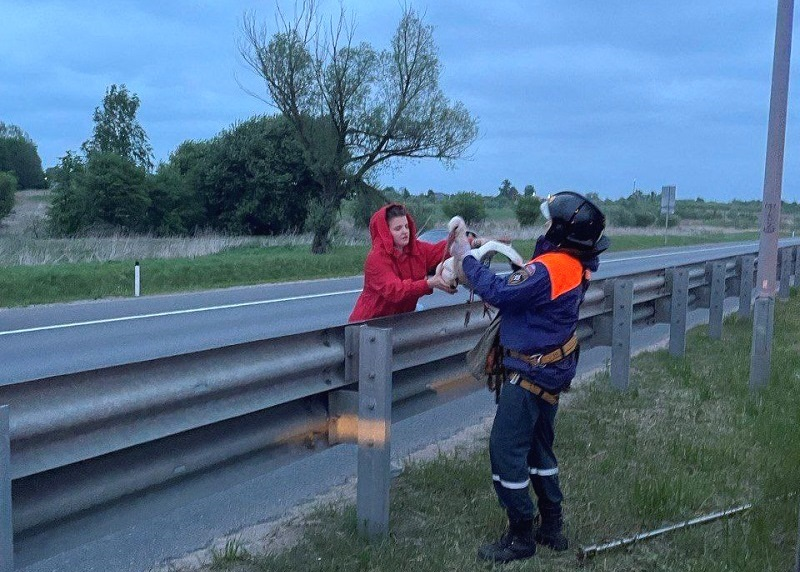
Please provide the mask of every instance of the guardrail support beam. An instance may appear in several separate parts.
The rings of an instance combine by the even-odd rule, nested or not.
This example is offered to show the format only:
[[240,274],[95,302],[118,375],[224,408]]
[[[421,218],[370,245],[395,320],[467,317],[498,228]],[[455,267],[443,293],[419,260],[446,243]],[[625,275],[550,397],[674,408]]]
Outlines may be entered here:
[[689,284],[689,273],[688,268],[684,267],[672,268],[670,272],[671,280],[670,330],[669,337],[669,354],[676,357],[683,357],[685,353],[686,329],[688,306]]
[[362,326],[359,329],[359,365],[358,370],[359,392],[357,495],[357,518],[359,535],[370,540],[381,540],[388,536],[389,524],[390,450],[392,363],[392,341],[391,330]]
[[10,431],[9,406],[4,405],[0,407],[0,572],[13,572],[13,535],[11,482],[10,451]]
[[737,271],[739,283],[739,301],[738,314],[740,318],[749,319],[751,315],[752,295],[753,294],[755,265],[756,258],[752,255],[746,255],[737,258]]
[[709,334],[710,338],[718,340],[722,338],[722,332],[724,313],[725,287],[726,277],[726,266],[725,262],[714,262],[707,265],[707,274],[710,285],[709,314]]
[[631,337],[633,310],[633,296],[634,284],[632,280],[623,280],[619,279],[614,281],[613,301],[611,369],[610,373],[612,387],[622,391],[627,390],[629,384],[631,348]]
[[784,248],[780,250],[780,273],[779,296],[780,300],[788,300],[790,296],[790,278],[793,266],[792,261],[793,249],[789,248]]

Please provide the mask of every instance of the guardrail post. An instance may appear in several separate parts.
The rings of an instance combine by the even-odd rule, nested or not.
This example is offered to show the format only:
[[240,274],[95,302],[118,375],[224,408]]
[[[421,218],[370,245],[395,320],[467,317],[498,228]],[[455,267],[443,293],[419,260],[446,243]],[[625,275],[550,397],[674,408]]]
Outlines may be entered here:
[[714,262],[707,265],[707,275],[709,276],[710,288],[709,313],[709,334],[710,338],[718,340],[722,338],[722,330],[724,314],[725,287],[726,277],[726,266],[725,262]]
[[751,255],[746,255],[737,258],[737,266],[739,285],[739,299],[738,316],[749,320],[751,313],[752,296],[754,285],[754,274],[756,257]]
[[671,280],[672,284],[671,291],[670,323],[669,346],[669,352],[671,356],[681,357],[685,355],[686,326],[688,307],[689,283],[689,270],[685,267],[678,267],[671,270]]
[[0,407],[0,572],[13,572],[13,536],[11,482],[10,451],[10,431],[9,408],[6,404]]
[[794,269],[793,273],[794,277],[794,286],[797,287],[800,283],[800,246],[796,246],[795,248]]
[[791,248],[783,248],[780,252],[780,274],[779,297],[782,300],[788,300],[790,297],[790,277],[792,269],[792,255],[793,253]]
[[612,349],[610,374],[612,387],[619,390],[627,390],[629,384],[631,347],[630,348],[633,311],[633,295],[634,285],[632,280],[622,280],[618,279],[614,281],[612,329]]
[[389,523],[390,449],[392,362],[392,343],[391,330],[362,326],[359,331],[359,365],[358,370],[359,394],[357,507],[358,533],[369,540],[382,539],[388,535]]

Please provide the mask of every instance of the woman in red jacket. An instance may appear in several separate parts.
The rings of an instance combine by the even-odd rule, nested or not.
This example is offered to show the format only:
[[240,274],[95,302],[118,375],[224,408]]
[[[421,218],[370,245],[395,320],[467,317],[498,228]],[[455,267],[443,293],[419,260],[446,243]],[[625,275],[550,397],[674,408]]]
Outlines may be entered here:
[[444,258],[446,251],[446,241],[432,244],[417,240],[415,223],[401,204],[389,204],[378,210],[371,218],[369,227],[372,241],[372,247],[366,259],[364,269],[364,287],[349,318],[353,322],[413,311],[420,297],[433,293],[433,287],[452,294],[456,292],[438,275],[428,276]]

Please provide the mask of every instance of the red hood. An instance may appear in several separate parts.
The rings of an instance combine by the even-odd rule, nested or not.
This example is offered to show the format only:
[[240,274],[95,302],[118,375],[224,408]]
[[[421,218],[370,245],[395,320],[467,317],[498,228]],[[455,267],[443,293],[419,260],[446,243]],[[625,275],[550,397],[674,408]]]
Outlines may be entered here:
[[[380,248],[391,255],[395,255],[394,241],[386,220],[386,211],[389,207],[398,205],[395,203],[391,203],[383,207],[373,214],[370,220],[369,226],[373,248]],[[410,214],[407,215],[409,230],[409,243],[404,249],[405,254],[410,254],[417,253],[418,249],[416,234],[417,234],[415,222]]]

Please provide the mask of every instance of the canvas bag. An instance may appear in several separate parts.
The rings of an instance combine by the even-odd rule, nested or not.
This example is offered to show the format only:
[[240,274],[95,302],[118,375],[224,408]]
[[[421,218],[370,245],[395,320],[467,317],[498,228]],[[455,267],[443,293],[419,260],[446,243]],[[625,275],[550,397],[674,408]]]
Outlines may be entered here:
[[499,341],[500,314],[499,311],[489,324],[481,337],[473,349],[466,353],[466,359],[469,373],[478,380],[485,381],[489,389],[499,394],[499,390],[502,383],[505,370],[502,366],[502,347]]

